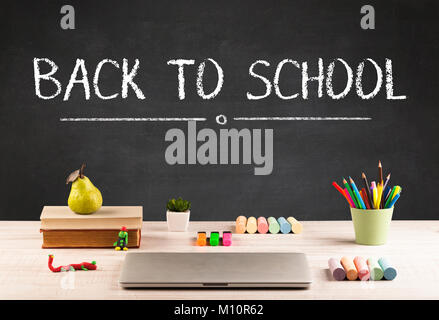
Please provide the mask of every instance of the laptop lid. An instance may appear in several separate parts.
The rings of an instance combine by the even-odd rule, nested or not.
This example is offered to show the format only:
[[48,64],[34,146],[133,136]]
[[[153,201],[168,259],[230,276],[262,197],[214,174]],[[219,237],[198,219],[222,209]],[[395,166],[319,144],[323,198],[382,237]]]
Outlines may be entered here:
[[308,287],[311,282],[311,278],[307,260],[304,253],[217,253],[169,252],[165,253],[149,252],[128,252],[124,261],[119,282],[123,288],[144,287],[201,287],[205,288],[212,287]]

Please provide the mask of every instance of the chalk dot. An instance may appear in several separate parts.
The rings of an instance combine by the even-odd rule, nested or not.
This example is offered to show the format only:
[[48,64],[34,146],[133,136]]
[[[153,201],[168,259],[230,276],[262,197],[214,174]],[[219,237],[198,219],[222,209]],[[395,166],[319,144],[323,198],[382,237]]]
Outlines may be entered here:
[[227,123],[227,119],[226,116],[222,115],[218,115],[216,118],[216,122],[221,125],[225,125]]

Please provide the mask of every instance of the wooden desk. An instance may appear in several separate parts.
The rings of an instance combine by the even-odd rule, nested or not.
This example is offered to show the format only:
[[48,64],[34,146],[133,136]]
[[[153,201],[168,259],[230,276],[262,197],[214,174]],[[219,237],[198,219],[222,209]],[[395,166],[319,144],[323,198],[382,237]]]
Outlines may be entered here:
[[[439,221],[392,221],[389,243],[381,247],[355,245],[352,221],[314,221],[304,222],[304,232],[299,235],[233,234],[233,247],[198,247],[194,245],[194,238],[197,230],[234,230],[234,222],[190,222],[190,233],[167,233],[166,222],[144,222],[143,227],[141,248],[132,250],[156,251],[239,252],[283,252],[290,251],[303,252],[307,254],[312,272],[313,282],[310,289],[304,290],[276,289],[230,290],[202,289],[180,290],[156,289],[126,290],[119,287],[118,280],[125,253],[109,249],[41,249],[42,237],[39,231],[39,222],[19,222],[5,221],[0,223],[0,230],[2,237],[0,249],[0,299],[391,299],[439,299]],[[357,255],[378,257],[386,255],[398,269],[398,277],[393,281],[383,281],[371,282],[349,281],[335,282],[329,274],[327,263],[329,257],[339,257],[343,255]],[[54,266],[96,260],[98,267],[98,271],[57,273],[49,271],[47,264],[49,252],[55,255]]]

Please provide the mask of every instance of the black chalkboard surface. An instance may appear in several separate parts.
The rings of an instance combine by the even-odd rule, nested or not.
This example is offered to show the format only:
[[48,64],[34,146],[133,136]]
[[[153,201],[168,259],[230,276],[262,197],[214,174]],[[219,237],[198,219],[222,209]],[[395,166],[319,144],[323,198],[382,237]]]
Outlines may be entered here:
[[[239,215],[268,216],[294,216],[299,220],[330,220],[351,219],[347,204],[330,184],[350,175],[359,183],[362,170],[372,180],[376,180],[378,160],[383,163],[385,175],[392,173],[391,183],[401,185],[403,192],[394,213],[394,219],[436,219],[436,183],[439,179],[438,106],[439,7],[437,1],[368,1],[375,9],[375,30],[363,30],[360,26],[362,1],[291,0],[287,1],[68,1],[75,9],[75,30],[63,30],[60,26],[62,1],[2,1],[0,13],[1,28],[0,73],[0,176],[0,220],[38,220],[43,205],[66,205],[70,187],[65,185],[65,178],[83,162],[87,164],[86,174],[102,192],[105,205],[144,205],[144,220],[165,220],[166,201],[171,197],[182,196],[192,202],[191,220],[232,220]],[[165,159],[167,131],[175,127],[187,132],[187,122],[155,121],[60,121],[67,118],[144,118],[199,117],[207,119],[196,123],[197,129],[273,129],[273,171],[267,175],[255,175],[252,164],[207,165],[195,164],[169,165]],[[308,99],[281,100],[274,92],[264,99],[248,100],[247,91],[260,96],[265,92],[264,82],[249,75],[249,66],[257,60],[266,60],[270,66],[259,65],[255,70],[272,81],[279,62],[285,59],[309,63],[309,74],[317,74],[319,57],[326,68],[332,59],[341,58],[356,72],[359,63],[368,57],[384,68],[386,59],[392,59],[394,95],[405,95],[407,99],[389,100],[384,89],[371,99],[362,99],[352,90],[342,99],[332,99],[325,93],[319,98],[317,81],[310,83]],[[121,72],[109,65],[103,66],[99,84],[103,96],[119,92],[117,99],[101,100],[92,92],[88,101],[81,86],[74,86],[68,101],[62,100],[77,59],[84,59],[91,83],[97,64],[104,59],[116,60],[122,69],[123,59],[127,59],[132,69],[135,59],[139,59],[139,69],[135,79],[146,99],[138,99],[130,86],[126,98],[121,98]],[[62,85],[61,95],[45,101],[36,95],[33,58],[50,58],[59,68],[55,76]],[[197,66],[208,58],[214,59],[224,71],[224,84],[215,99],[202,99],[197,93]],[[279,87],[286,96],[300,91],[302,78],[299,69],[291,64],[284,66]],[[317,121],[233,120],[240,117],[354,117],[371,118],[365,121]],[[193,59],[195,64],[185,69],[185,100],[179,100],[178,92],[177,67],[166,63],[173,59]],[[206,92],[214,91],[218,77],[213,65],[206,63],[203,85]],[[368,93],[374,89],[377,77],[370,63],[363,73],[363,90]],[[337,65],[333,80],[334,92],[341,92],[346,84],[346,72]],[[45,82],[41,90],[48,94],[57,88]],[[229,121],[220,126],[215,118],[222,113]],[[41,71],[48,72],[47,65]]]

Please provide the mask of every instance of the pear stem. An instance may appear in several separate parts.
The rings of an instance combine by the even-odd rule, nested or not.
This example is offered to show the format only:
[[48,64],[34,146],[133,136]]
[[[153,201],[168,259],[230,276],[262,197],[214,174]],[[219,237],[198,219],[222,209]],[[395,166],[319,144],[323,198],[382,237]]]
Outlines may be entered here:
[[84,177],[84,169],[86,165],[85,164],[84,162],[81,166],[79,174],[80,178],[83,179]]

